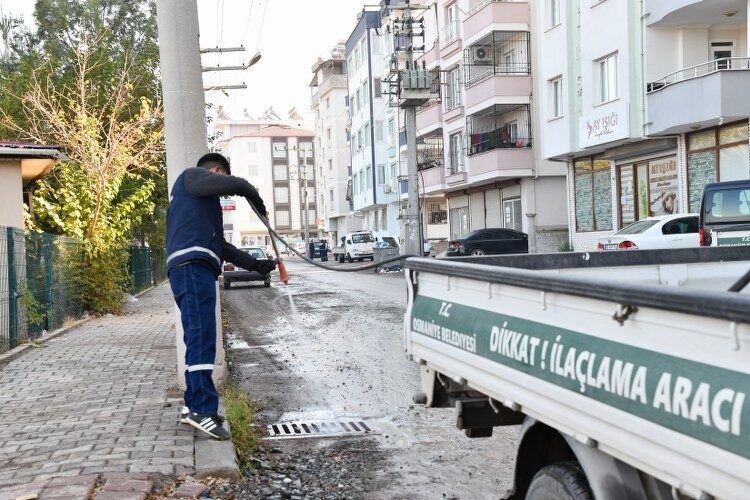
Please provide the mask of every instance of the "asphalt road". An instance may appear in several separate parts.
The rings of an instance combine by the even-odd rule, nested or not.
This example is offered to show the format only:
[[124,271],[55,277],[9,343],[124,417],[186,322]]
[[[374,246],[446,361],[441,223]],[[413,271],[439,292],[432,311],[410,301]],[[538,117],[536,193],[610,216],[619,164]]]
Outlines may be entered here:
[[[359,453],[356,460],[348,460],[359,465],[348,470],[347,478],[363,487],[367,494],[354,492],[343,496],[381,498],[498,498],[509,487],[516,428],[495,429],[494,437],[486,439],[468,439],[455,426],[453,409],[428,409],[412,404],[412,395],[419,391],[418,366],[406,359],[403,349],[402,329],[405,306],[405,282],[402,274],[379,275],[372,272],[340,273],[318,269],[292,258],[287,264],[293,279],[288,287],[275,282],[271,288],[254,285],[233,284],[230,290],[222,291],[222,303],[230,332],[229,358],[235,377],[261,406],[260,420],[266,424],[281,421],[346,417],[365,421],[377,434],[364,438],[340,438],[281,440],[270,443],[292,459],[323,447],[335,447],[340,456],[335,463],[348,462],[347,453]],[[341,486],[341,474],[329,484],[332,491]],[[350,267],[357,264],[339,264]]]

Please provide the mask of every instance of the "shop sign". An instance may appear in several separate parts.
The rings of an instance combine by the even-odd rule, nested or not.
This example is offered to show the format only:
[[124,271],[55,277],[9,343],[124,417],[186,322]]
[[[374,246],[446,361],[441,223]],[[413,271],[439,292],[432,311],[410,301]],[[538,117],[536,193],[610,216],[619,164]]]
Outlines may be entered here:
[[678,178],[676,158],[673,157],[649,162],[649,191],[650,215],[654,216],[671,215],[675,213],[679,213],[678,200]]
[[579,144],[580,148],[585,148],[610,142],[628,137],[629,129],[628,103],[620,103],[613,105],[608,105],[597,108],[590,114],[579,119]]

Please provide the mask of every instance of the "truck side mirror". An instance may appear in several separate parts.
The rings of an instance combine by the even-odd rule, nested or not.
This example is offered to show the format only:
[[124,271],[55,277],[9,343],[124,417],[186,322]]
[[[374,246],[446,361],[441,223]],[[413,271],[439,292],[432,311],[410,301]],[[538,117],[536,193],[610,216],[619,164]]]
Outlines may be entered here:
[[347,240],[346,243],[348,244],[352,244],[352,241],[351,240]]

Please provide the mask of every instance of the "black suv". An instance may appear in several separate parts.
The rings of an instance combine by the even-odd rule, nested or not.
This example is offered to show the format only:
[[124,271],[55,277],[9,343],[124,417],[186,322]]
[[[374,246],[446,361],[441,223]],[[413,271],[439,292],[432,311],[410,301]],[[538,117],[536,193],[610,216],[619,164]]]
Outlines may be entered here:
[[458,240],[450,241],[448,245],[447,256],[460,256],[473,255],[477,256],[486,255],[509,254],[528,253],[528,235],[524,233],[510,229],[497,228],[477,230]]
[[750,245],[750,180],[733,181],[709,184],[704,188],[699,221],[699,238],[701,246],[731,246]]

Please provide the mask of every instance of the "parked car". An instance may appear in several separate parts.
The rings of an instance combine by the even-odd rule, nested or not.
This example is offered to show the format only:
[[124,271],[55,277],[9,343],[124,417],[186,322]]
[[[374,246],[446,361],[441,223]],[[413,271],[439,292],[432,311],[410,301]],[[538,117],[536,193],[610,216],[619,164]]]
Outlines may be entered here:
[[[271,287],[271,281],[270,274],[263,275],[256,271],[250,271],[237,267],[230,263],[224,263],[222,278],[225,290],[231,288],[231,283],[237,282],[263,281],[265,287]],[[255,246],[253,247],[242,247],[240,250],[259,260],[267,260],[270,258],[261,247]]]
[[699,224],[699,238],[701,246],[731,246],[750,245],[750,180],[743,180],[710,184],[705,187],[702,200]]
[[498,228],[491,228],[473,231],[463,238],[449,242],[447,254],[450,257],[472,255],[476,256],[487,255],[510,254],[528,253],[528,234],[510,229]]
[[698,214],[676,214],[666,216],[650,217],[629,225],[609,237],[600,238],[597,244],[597,250],[602,251],[648,249],[689,248],[699,246],[698,232],[699,226],[699,219]]

